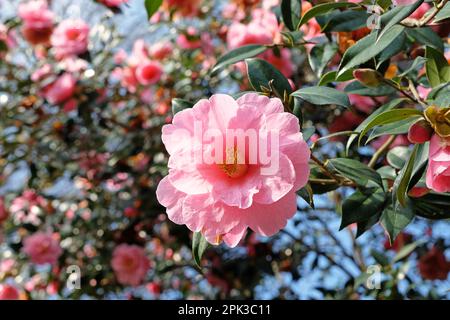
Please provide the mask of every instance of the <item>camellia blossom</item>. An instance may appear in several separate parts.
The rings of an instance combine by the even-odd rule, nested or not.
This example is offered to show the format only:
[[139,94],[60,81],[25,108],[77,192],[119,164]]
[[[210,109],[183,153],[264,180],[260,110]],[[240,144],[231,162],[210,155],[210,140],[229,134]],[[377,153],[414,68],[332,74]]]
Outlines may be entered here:
[[54,15],[48,8],[47,2],[42,0],[35,0],[33,1],[25,2],[20,4],[18,10],[18,15],[23,21],[22,33],[23,33],[25,39],[32,44],[45,44],[48,42],[53,31]]
[[431,139],[430,144],[429,157],[428,168],[426,174],[426,181],[427,187],[437,192],[450,192],[450,139],[441,138],[436,133]]
[[46,86],[42,91],[43,95],[48,102],[55,105],[65,102],[70,99],[73,95],[75,91],[76,85],[76,80],[74,76],[69,73],[65,73],[60,76],[52,83]]
[[51,234],[42,232],[38,232],[34,234],[27,237],[24,241],[24,245],[22,249],[25,254],[28,255],[31,261],[36,264],[44,264],[48,263],[54,265],[56,264],[59,257],[62,253],[62,250],[57,240],[53,238]]
[[137,286],[142,282],[150,266],[150,262],[146,256],[144,249],[136,245],[121,244],[114,249],[111,264],[119,283],[126,285]]
[[89,26],[82,20],[78,19],[76,20],[65,20],[60,23],[55,30],[51,38],[51,45],[55,48],[55,53],[58,58],[62,58],[73,55],[79,55],[84,53],[87,51],[89,34]]
[[19,294],[18,290],[14,286],[7,284],[0,284],[0,300],[18,300],[19,298]]
[[[162,139],[170,155],[169,162],[169,174],[160,183],[157,190],[157,197],[160,203],[167,208],[169,219],[178,224],[186,224],[190,230],[202,233],[210,243],[216,244],[222,240],[231,247],[235,247],[245,234],[248,226],[257,233],[266,236],[271,236],[284,227],[288,219],[294,215],[297,209],[295,192],[307,183],[310,171],[308,163],[310,156],[310,151],[301,134],[298,120],[294,115],[285,112],[282,102],[277,98],[270,98],[253,93],[249,93],[236,100],[227,95],[219,94],[213,95],[209,100],[203,99],[196,103],[193,108],[184,110],[175,115],[172,124],[165,125],[162,130]],[[217,140],[207,142],[195,133],[194,124],[226,137],[229,130],[240,130],[254,132],[260,138],[265,134],[276,133],[279,144],[276,150],[274,139],[270,139],[271,160],[269,164],[273,167],[270,173],[264,171],[268,164],[260,160],[264,152],[262,143],[256,151],[258,160],[252,159],[251,143],[247,146],[226,144],[222,157],[216,155],[221,153],[220,147],[213,147]],[[191,155],[199,153],[208,153],[214,150],[216,162],[192,161]]]

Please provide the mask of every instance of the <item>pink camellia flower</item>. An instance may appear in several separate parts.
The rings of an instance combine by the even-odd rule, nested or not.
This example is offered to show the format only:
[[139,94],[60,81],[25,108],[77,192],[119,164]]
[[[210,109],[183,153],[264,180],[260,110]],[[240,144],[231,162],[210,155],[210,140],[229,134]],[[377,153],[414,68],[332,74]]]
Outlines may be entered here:
[[437,192],[450,192],[450,140],[441,138],[436,134],[431,138],[429,156],[428,168],[426,174],[426,181],[427,187]]
[[0,284],[0,300],[18,300],[19,298],[19,293],[17,289],[13,286],[8,284]]
[[57,240],[53,238],[51,234],[42,232],[38,232],[25,238],[24,243],[22,250],[26,255],[28,255],[31,261],[36,264],[44,264],[48,263],[54,265],[56,264],[58,259],[62,253],[62,250]]
[[417,1],[414,0],[394,0],[392,1],[395,6],[404,6],[412,4]]
[[145,277],[150,266],[150,262],[146,256],[144,249],[136,245],[121,244],[114,249],[111,264],[117,279],[120,284],[127,285],[136,286],[140,284]]
[[20,4],[18,10],[18,15],[23,21],[22,31],[24,38],[32,44],[47,44],[53,31],[54,14],[48,9],[47,1],[41,0],[32,0],[34,1],[25,2]]
[[87,50],[88,44],[89,30],[89,26],[82,20],[65,20],[60,23],[55,30],[51,38],[51,45],[54,47],[57,58],[61,59],[61,58],[73,55],[79,55],[85,53]]
[[43,88],[42,93],[46,100],[51,104],[56,105],[65,102],[70,99],[73,95],[75,91],[77,81],[74,76],[69,73],[65,73],[60,76],[52,83]]
[[[431,9],[431,5],[428,3],[422,3],[410,16],[410,18],[420,19]],[[417,1],[411,0],[413,2],[409,3],[409,5]],[[407,1],[409,0],[405,0]]]
[[163,73],[161,65],[157,62],[148,60],[141,63],[136,69],[136,77],[138,81],[141,85],[150,85],[154,84],[159,81]]
[[[294,115],[285,112],[282,102],[277,98],[270,98],[253,93],[248,93],[236,100],[225,94],[215,94],[209,100],[203,99],[196,103],[193,108],[183,110],[174,116],[172,124],[165,125],[162,130],[162,139],[170,155],[169,162],[169,174],[159,183],[156,194],[159,202],[166,207],[169,219],[178,224],[186,224],[190,230],[202,233],[210,243],[218,243],[222,240],[230,246],[235,247],[245,234],[248,226],[257,233],[266,236],[271,236],[284,227],[288,219],[294,215],[297,209],[295,192],[306,184],[309,176],[309,165],[310,151],[300,132],[298,119]],[[261,142],[249,142],[249,146],[244,145],[230,136],[230,131],[245,133],[236,138],[247,141],[246,137]],[[209,138],[213,135],[215,139],[208,139],[198,132],[199,127],[205,131]],[[263,159],[270,148],[270,160]]]

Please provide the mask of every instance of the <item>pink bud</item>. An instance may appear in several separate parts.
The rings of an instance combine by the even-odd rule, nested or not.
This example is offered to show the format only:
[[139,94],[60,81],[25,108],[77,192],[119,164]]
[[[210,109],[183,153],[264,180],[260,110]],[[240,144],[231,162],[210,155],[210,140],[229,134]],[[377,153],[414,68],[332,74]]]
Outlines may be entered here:
[[420,144],[430,140],[432,136],[433,132],[433,130],[429,123],[424,119],[419,119],[419,120],[412,124],[409,129],[408,134],[408,138],[411,143]]

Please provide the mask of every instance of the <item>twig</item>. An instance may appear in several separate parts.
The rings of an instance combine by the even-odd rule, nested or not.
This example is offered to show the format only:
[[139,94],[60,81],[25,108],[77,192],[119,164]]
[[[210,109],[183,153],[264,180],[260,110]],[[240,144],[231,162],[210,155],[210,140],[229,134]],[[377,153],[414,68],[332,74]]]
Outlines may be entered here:
[[391,145],[395,140],[396,136],[395,135],[391,135],[385,143],[375,152],[370,161],[368,165],[371,168],[373,168],[377,162],[380,157],[388,150]]

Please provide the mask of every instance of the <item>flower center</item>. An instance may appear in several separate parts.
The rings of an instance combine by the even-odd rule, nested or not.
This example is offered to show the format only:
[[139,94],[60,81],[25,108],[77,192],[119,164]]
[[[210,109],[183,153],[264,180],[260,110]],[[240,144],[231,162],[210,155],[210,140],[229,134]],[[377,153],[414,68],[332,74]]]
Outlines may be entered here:
[[219,165],[222,171],[226,174],[231,178],[237,178],[241,177],[247,173],[248,169],[248,165],[244,163],[241,163],[244,161],[239,161],[239,156],[237,148],[231,148],[233,149],[228,149],[226,153],[225,163]]
[[78,29],[70,29],[66,31],[67,38],[70,40],[76,40],[79,36],[80,33]]

